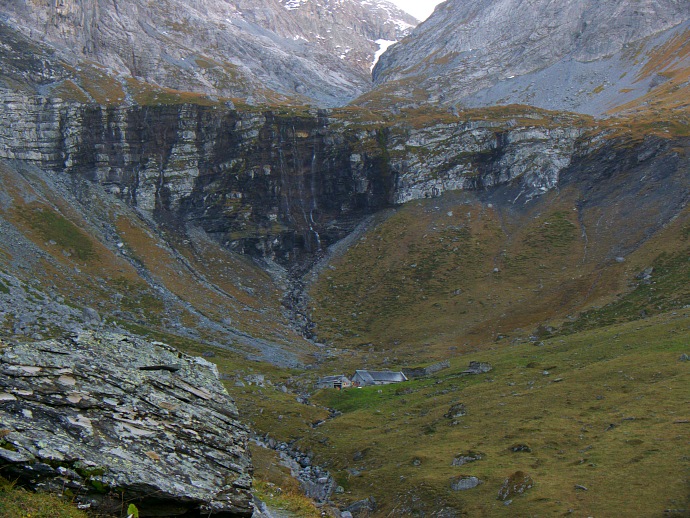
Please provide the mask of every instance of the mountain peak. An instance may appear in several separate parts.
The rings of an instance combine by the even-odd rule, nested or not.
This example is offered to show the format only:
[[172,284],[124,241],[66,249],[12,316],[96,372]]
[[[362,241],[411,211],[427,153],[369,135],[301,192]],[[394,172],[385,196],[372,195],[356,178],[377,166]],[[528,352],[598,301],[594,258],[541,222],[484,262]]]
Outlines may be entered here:
[[76,63],[82,61],[97,62],[116,75],[134,78],[172,89],[239,98],[280,99],[325,106],[342,105],[371,87],[370,69],[379,48],[377,39],[400,40],[418,23],[415,19],[388,2],[364,0],[236,0],[229,1],[198,0],[190,4],[181,0],[170,0],[153,4],[143,0],[133,0],[114,7],[104,0],[64,0],[46,5],[36,0],[21,2],[0,0],[0,4],[10,26],[33,39],[39,35],[44,43],[54,48],[65,62]]
[[616,95],[619,90],[634,89],[637,96],[650,85],[633,85],[636,72],[647,62],[646,53],[675,33],[690,17],[690,3],[679,0],[626,0],[615,2],[584,0],[576,2],[543,0],[528,2],[516,0],[481,0],[473,2],[448,0],[402,44],[392,49],[383,56],[374,71],[375,84],[396,83],[400,97],[414,100],[416,89],[426,92],[428,101],[449,105],[459,104],[470,107],[514,103],[529,104],[551,109],[567,109],[597,114],[625,101],[632,96]]

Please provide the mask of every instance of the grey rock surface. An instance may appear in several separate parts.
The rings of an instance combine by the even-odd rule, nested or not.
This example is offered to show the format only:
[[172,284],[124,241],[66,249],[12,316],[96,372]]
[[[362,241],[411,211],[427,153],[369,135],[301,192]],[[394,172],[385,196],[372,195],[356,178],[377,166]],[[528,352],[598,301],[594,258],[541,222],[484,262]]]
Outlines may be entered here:
[[498,493],[498,499],[502,501],[507,501],[510,499],[523,494],[534,486],[534,482],[531,476],[521,471],[519,471],[512,474],[512,475],[505,479]]
[[456,403],[451,405],[447,413],[443,415],[448,419],[456,419],[465,416],[467,413],[466,406],[462,403]]
[[[237,252],[284,261],[294,260],[295,230],[306,253],[316,253],[348,234],[365,217],[381,209],[417,199],[435,197],[452,190],[479,190],[521,179],[523,190],[517,197],[521,203],[555,188],[561,171],[569,165],[583,128],[568,116],[542,119],[540,115],[519,124],[512,120],[433,123],[420,128],[402,123],[393,128],[351,126],[337,111],[313,110],[306,116],[284,116],[279,113],[231,110],[223,106],[184,105],[144,107],[98,107],[5,90],[0,93],[7,100],[0,108],[0,158],[22,160],[52,171],[79,173],[99,183],[149,217],[195,223]],[[287,226],[287,231],[275,236],[276,222]]]
[[303,453],[297,450],[293,449],[291,445],[285,442],[279,442],[268,436],[254,438],[260,447],[276,450],[280,454],[281,464],[290,469],[292,475],[299,483],[301,489],[306,496],[320,503],[328,502],[331,495],[334,491],[336,487],[336,483],[332,476],[327,469],[312,463],[311,455]]
[[349,512],[354,516],[368,516],[368,513],[375,511],[377,507],[377,503],[374,497],[368,497],[368,498],[361,500],[355,502],[349,506],[344,511]]
[[682,0],[625,0],[616,2],[551,0],[483,0],[477,1],[451,0],[440,5],[432,16],[415,30],[412,35],[385,52],[373,72],[376,85],[387,84],[408,102],[426,102],[473,107],[518,103],[553,109],[578,111],[598,115],[645,93],[657,81],[656,74],[643,77],[638,76],[654,47],[685,33],[690,15],[690,4]]
[[467,374],[474,375],[486,373],[491,371],[492,367],[490,363],[486,362],[471,361],[468,366],[468,368],[462,374]]
[[57,55],[72,64],[87,60],[97,62],[112,75],[124,80],[135,78],[173,89],[242,98],[252,97],[260,101],[282,95],[321,105],[341,105],[370,87],[370,66],[378,47],[376,39],[398,40],[418,22],[386,1],[367,2],[360,0],[332,2],[273,0],[196,0],[191,3],[178,0],[166,0],[153,3],[141,0],[113,3],[106,0],[62,0],[58,2],[1,0],[0,7],[6,22],[34,40],[41,40],[56,50]]
[[457,454],[452,463],[453,466],[460,466],[464,465],[468,463],[475,462],[483,459],[485,456],[484,454],[472,451],[468,451],[468,452]]
[[478,486],[483,483],[480,479],[474,476],[461,476],[454,478],[451,482],[451,489],[455,491],[462,491],[472,489]]
[[[73,337],[28,344],[2,342],[0,354],[0,428],[2,432],[0,460],[4,474],[35,488],[61,492],[70,488],[77,501],[105,511],[114,503],[119,505],[122,496],[137,503],[143,513],[156,512],[167,516],[195,512],[213,516],[251,516],[251,462],[247,447],[248,429],[240,422],[235,405],[221,384],[215,366],[201,358],[189,357],[164,344],[111,333],[84,333]],[[176,369],[155,368],[174,364]]]

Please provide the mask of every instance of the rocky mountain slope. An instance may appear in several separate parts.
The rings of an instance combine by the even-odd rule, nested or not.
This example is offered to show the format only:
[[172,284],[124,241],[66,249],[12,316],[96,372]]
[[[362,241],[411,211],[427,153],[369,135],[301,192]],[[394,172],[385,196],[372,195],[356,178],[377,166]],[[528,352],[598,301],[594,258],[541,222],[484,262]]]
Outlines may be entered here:
[[[37,485],[71,484],[89,498],[113,488],[136,492],[157,483],[179,513],[245,514],[249,511],[244,429],[208,364],[171,348],[216,362],[225,386],[267,450],[258,454],[258,490],[269,498],[291,494],[270,484],[294,474],[326,504],[386,516],[575,514],[583,516],[681,514],[687,509],[682,449],[688,370],[677,358],[687,345],[689,200],[688,20],[685,2],[446,3],[375,70],[380,84],[353,105],[331,108],[364,91],[377,39],[397,40],[408,27],[386,3],[364,1],[139,2],[0,0],[0,313],[0,416],[1,464],[35,488],[34,469],[46,476]],[[314,395],[317,376],[367,367],[396,368],[441,362],[452,365],[442,376],[398,386]],[[501,99],[602,114],[609,105],[629,101],[607,119],[528,106],[458,109],[458,102],[489,102],[510,79],[502,73],[533,82],[534,97],[500,94]],[[483,39],[465,39],[483,52],[475,65],[463,53],[418,57],[453,44],[460,11]],[[129,477],[115,434],[145,434],[130,454],[150,471],[137,480]],[[496,495],[505,479],[529,472],[537,484],[527,493],[497,504]],[[180,457],[193,464],[212,462],[223,468],[198,474],[213,487],[201,487],[173,469]],[[71,451],[64,462],[31,431],[57,428],[56,444]],[[481,377],[464,377],[468,359],[485,361],[488,356],[497,368]],[[74,471],[72,458],[108,465],[108,469]],[[584,85],[572,96],[550,90],[568,83]],[[166,432],[150,443],[146,425],[151,422]],[[162,501],[144,496],[138,502],[154,513]],[[611,82],[600,88],[590,71],[604,71]],[[102,454],[86,422],[111,449]],[[466,406],[467,414],[449,418],[449,409]],[[113,391],[122,411],[107,406]],[[52,428],[48,417],[70,416]],[[467,456],[478,464],[456,464]]]
[[0,3],[3,21],[36,42],[40,41],[56,49],[57,56],[77,69],[86,62],[99,64],[110,75],[124,81],[134,78],[173,89],[240,98],[252,97],[257,100],[292,98],[321,105],[342,104],[370,88],[370,67],[378,47],[377,40],[398,40],[416,24],[416,20],[385,1],[342,0],[325,2],[276,0],[244,1],[199,0],[192,3],[169,0],[154,3],[135,1],[112,4],[103,0],[15,1],[8,0]]
[[619,2],[600,2],[593,0],[570,2],[491,0],[472,2],[451,0],[441,5],[413,34],[387,52],[374,70],[375,83],[381,92],[401,98],[406,103],[437,103],[442,105],[470,107],[517,103],[557,110],[567,110],[598,115],[641,96],[668,79],[667,74],[675,68],[690,66],[686,50],[659,60],[658,48],[671,40],[688,40],[690,8],[687,2],[676,0],[627,0]]

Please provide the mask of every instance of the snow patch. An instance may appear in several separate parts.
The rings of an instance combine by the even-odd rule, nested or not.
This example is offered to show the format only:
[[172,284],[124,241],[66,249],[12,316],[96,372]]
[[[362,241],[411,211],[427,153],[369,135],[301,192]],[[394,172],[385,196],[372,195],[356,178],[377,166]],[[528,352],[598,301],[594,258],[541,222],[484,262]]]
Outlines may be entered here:
[[284,7],[288,10],[293,10],[297,9],[303,5],[304,4],[308,3],[309,0],[287,0],[284,5]]
[[370,68],[372,72],[379,59],[383,54],[389,47],[398,42],[393,40],[378,39],[374,42],[379,45],[379,50],[375,53],[373,62]]
[[410,24],[401,20],[393,20],[399,31],[404,32],[409,30],[415,27],[415,25]]

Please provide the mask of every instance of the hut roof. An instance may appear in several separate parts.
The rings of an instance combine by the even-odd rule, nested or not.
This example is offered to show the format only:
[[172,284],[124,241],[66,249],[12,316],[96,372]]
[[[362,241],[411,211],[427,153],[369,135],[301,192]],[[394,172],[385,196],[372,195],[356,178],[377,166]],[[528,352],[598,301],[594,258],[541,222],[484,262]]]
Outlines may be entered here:
[[390,382],[390,383],[407,381],[407,377],[402,372],[388,371],[379,371],[357,370],[355,375],[359,375],[360,378],[367,382],[373,383],[378,382]]

